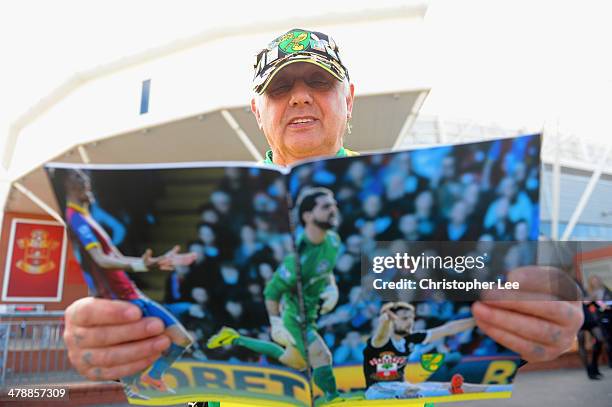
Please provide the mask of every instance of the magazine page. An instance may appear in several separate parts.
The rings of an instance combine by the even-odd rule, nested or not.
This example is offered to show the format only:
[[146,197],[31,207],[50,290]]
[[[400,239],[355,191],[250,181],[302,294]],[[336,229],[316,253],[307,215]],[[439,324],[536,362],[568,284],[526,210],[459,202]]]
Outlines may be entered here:
[[[307,337],[315,406],[344,401],[352,405],[375,405],[422,402],[432,402],[511,397],[513,379],[520,364],[518,355],[497,344],[474,325],[470,305],[478,297],[443,295],[444,290],[433,289],[420,296],[409,290],[378,290],[377,283],[407,281],[396,267],[377,275],[371,265],[385,253],[418,253],[422,258],[452,251],[456,259],[484,252],[484,274],[490,275],[525,264],[535,264],[534,242],[538,237],[538,221],[540,154],[540,135],[521,137],[474,143],[306,162],[292,167],[287,186],[295,207],[296,239],[301,256],[311,256],[300,264],[304,280],[304,301],[307,311]],[[491,243],[508,242],[493,257]],[[439,266],[457,272],[461,271],[458,264]],[[319,236],[315,243],[307,236]],[[504,275],[494,276],[502,283]]]
[[115,165],[81,166],[50,164],[47,169],[71,237],[75,257],[80,264],[92,295],[129,301],[139,306],[145,315],[161,318],[173,343],[149,368],[130,377],[121,378],[130,403],[144,405],[183,405],[195,401],[221,401],[223,405],[311,406],[310,389],[300,354],[288,353],[279,343],[294,343],[302,337],[299,326],[283,327],[279,307],[299,319],[299,303],[281,303],[283,290],[291,284],[286,263],[293,253],[284,176],[277,168],[248,164],[213,164]]

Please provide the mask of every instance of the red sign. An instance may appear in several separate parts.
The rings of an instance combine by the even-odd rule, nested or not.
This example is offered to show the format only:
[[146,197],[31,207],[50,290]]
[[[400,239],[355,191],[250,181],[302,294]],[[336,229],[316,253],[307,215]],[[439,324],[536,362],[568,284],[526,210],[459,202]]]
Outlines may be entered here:
[[17,218],[12,221],[11,226],[2,294],[2,301],[60,301],[62,292],[66,251],[66,236],[64,227],[60,223],[49,221]]

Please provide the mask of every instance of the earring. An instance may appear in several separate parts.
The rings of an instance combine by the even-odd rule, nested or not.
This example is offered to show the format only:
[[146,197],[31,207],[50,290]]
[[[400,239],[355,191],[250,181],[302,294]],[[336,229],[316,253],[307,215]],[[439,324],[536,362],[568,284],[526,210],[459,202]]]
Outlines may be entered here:
[[347,115],[347,122],[346,126],[347,130],[347,134],[350,135],[351,133],[351,125],[350,121],[351,117],[350,115]]

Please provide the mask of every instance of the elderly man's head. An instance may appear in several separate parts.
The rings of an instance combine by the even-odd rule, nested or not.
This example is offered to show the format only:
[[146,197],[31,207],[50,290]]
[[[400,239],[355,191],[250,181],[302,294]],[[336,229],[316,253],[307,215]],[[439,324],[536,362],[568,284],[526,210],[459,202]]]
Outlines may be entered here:
[[325,34],[295,29],[277,38],[259,53],[255,68],[254,89],[256,93],[251,103],[251,109],[272,150],[275,163],[285,165],[304,158],[329,155],[334,155],[342,146],[342,139],[352,112],[354,88],[349,82],[348,73],[340,60],[335,42]]

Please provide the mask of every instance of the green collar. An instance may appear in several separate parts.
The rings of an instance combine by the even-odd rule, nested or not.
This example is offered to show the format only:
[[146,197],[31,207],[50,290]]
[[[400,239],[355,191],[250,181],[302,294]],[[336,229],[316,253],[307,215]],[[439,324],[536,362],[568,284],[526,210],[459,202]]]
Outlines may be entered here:
[[328,236],[327,234],[321,243],[316,244],[310,241],[305,232],[304,230],[298,237],[297,241],[296,242],[296,248],[298,253],[301,253],[309,247],[314,247],[319,246],[325,242],[327,240]]
[[[273,154],[272,150],[268,150],[265,155],[265,158],[263,162],[265,164],[274,164],[273,159]],[[347,157],[348,155],[347,150],[343,147],[341,147],[336,154],[336,157]]]

